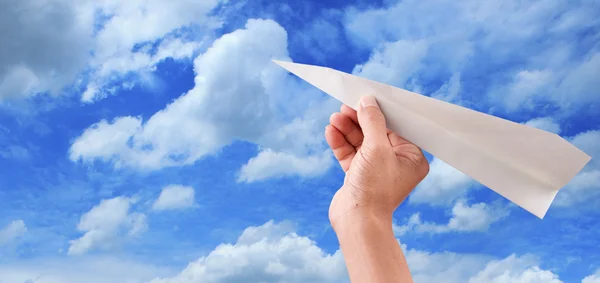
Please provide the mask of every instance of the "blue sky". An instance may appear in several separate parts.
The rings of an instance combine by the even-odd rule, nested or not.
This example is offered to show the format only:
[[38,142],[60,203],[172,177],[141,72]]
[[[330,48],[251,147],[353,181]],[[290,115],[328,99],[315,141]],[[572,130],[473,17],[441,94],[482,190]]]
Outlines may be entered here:
[[325,144],[322,130],[339,103],[270,62],[276,59],[327,66],[556,133],[591,155],[593,159],[560,193],[542,221],[430,155],[431,172],[395,214],[394,230],[405,251],[416,282],[600,282],[600,161],[600,28],[600,5],[595,1],[392,1],[176,1],[96,1],[28,0],[0,3],[1,44],[0,49],[0,267],[1,282],[348,282],[342,256],[326,215],[330,199],[344,179]]

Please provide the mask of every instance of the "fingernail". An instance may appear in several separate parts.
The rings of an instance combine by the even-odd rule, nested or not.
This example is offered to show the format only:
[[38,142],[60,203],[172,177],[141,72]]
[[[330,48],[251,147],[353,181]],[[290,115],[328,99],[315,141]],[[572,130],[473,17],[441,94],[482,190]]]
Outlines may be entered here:
[[369,107],[374,107],[379,108],[378,104],[376,100],[373,96],[362,96],[360,99],[361,106],[364,108]]

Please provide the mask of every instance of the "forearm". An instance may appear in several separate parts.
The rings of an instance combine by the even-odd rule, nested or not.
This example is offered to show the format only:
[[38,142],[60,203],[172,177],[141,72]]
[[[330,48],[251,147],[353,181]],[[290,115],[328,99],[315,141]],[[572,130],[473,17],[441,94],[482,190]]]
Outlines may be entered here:
[[345,215],[336,220],[335,230],[339,240],[351,281],[354,283],[398,283],[413,282],[404,255],[400,246],[393,234],[391,217],[377,217],[371,213],[359,211],[349,212],[354,215]]

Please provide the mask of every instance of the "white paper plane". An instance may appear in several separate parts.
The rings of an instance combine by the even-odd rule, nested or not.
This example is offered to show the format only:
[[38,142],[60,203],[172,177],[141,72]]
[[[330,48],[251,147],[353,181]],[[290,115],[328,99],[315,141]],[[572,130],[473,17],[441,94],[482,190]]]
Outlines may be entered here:
[[362,95],[371,95],[376,98],[386,119],[388,128],[394,131],[406,139],[540,218],[544,217],[560,188],[566,185],[592,158],[556,134],[527,126],[388,85],[345,73],[330,68],[273,60],[277,64],[345,104],[354,108]]

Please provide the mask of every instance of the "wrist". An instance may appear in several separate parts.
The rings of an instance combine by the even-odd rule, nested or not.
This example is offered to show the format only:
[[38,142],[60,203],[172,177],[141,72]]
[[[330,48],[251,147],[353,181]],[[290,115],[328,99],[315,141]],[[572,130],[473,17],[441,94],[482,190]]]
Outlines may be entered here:
[[353,231],[360,230],[362,227],[375,225],[384,228],[388,228],[392,231],[392,213],[383,213],[369,207],[356,206],[338,214],[333,217],[329,217],[334,231],[338,234],[348,231],[353,234]]

